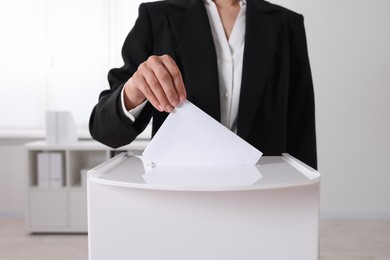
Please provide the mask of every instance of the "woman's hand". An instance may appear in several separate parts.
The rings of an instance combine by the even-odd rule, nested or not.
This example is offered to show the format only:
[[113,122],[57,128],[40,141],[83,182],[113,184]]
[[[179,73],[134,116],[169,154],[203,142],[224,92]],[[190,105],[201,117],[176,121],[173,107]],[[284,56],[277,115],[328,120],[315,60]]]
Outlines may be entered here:
[[168,55],[164,55],[160,56],[150,56],[148,60],[139,65],[138,69],[126,83],[124,92],[125,96],[125,107],[129,110],[134,108],[141,104],[146,99],[158,110],[161,112],[171,112],[175,107],[186,99],[186,92],[181,73],[174,60]]

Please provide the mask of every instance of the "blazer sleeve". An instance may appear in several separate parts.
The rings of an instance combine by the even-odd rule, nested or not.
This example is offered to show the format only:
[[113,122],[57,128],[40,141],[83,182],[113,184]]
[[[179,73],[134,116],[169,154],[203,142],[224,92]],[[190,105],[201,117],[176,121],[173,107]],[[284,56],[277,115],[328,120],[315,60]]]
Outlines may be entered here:
[[97,105],[94,107],[89,120],[89,128],[91,136],[96,140],[111,147],[116,148],[127,144],[134,140],[145,128],[149,122],[151,118],[153,110],[151,105],[147,103],[138,118],[134,122],[126,116],[121,106],[121,91],[124,85],[127,81],[136,71],[139,65],[147,59],[152,54],[152,38],[150,26],[150,21],[148,11],[144,3],[139,6],[139,16],[133,28],[128,35],[124,43],[122,50],[122,57],[124,61],[124,65],[120,68],[116,68],[109,71],[108,78],[110,88],[101,92]]
[[315,109],[313,83],[309,61],[306,37],[304,25],[304,19],[302,15],[296,16],[292,25],[290,47],[291,51],[290,62],[290,85],[288,95],[287,130],[287,152],[304,162],[315,169],[317,169],[316,135],[315,124]]

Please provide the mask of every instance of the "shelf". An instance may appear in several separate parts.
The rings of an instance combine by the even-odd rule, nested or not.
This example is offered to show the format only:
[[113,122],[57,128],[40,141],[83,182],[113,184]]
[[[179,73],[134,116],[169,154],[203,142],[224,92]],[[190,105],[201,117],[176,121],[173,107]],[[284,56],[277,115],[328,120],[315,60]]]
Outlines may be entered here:
[[67,187],[53,188],[40,188],[36,186],[31,186],[30,188],[29,186],[29,191],[36,192],[57,192],[66,191],[68,190]]
[[72,191],[78,191],[76,192],[82,191],[86,191],[87,189],[87,187],[84,187],[80,185],[80,186],[75,185],[75,186],[70,187],[69,190]]
[[70,186],[74,186],[81,185],[81,174],[86,174],[86,171],[102,163],[108,159],[107,151],[96,151],[89,150],[88,152],[80,150],[71,150],[73,151],[68,151],[67,155],[68,161],[67,160],[68,170],[69,182]]
[[48,143],[43,140],[36,141],[25,144],[26,149],[31,150],[36,150],[40,149],[49,150],[83,150],[81,151],[95,150],[110,151],[115,150],[143,151],[151,140],[145,139],[146,140],[141,139],[137,140],[137,139],[130,144],[114,149],[111,148],[93,140],[80,140],[72,143],[58,144],[54,144]]

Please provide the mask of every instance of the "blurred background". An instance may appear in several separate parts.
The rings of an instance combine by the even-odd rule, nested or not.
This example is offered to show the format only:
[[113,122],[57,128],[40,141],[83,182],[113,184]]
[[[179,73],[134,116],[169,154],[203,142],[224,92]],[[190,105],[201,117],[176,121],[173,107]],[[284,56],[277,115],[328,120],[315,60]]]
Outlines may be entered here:
[[[45,113],[49,110],[70,111],[75,119],[79,139],[90,139],[87,127],[90,113],[101,91],[109,86],[106,80],[108,69],[122,65],[120,53],[123,42],[137,17],[139,0],[0,0],[0,218],[24,219],[27,197],[27,174],[28,170],[25,143],[45,139]],[[354,220],[358,219],[381,220],[390,220],[390,28],[390,2],[386,0],[365,1],[361,0],[345,1],[276,0],[272,2],[286,7],[304,15],[315,94],[319,170],[322,176],[321,185],[321,216],[322,220],[337,219]]]

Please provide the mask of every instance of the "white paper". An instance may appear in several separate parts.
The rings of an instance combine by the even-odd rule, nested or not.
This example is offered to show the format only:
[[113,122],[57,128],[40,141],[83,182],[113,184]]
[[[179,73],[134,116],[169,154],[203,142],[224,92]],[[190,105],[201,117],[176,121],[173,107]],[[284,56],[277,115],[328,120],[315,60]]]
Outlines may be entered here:
[[203,167],[160,167],[158,166],[149,171],[142,176],[147,184],[168,187],[183,187],[181,188],[192,187],[202,188],[209,187],[225,187],[248,186],[253,184],[263,177],[256,166],[237,166]]
[[170,114],[160,128],[143,153],[144,156],[159,166],[234,166],[255,165],[260,158],[262,153],[230,130],[188,101],[185,101]]

